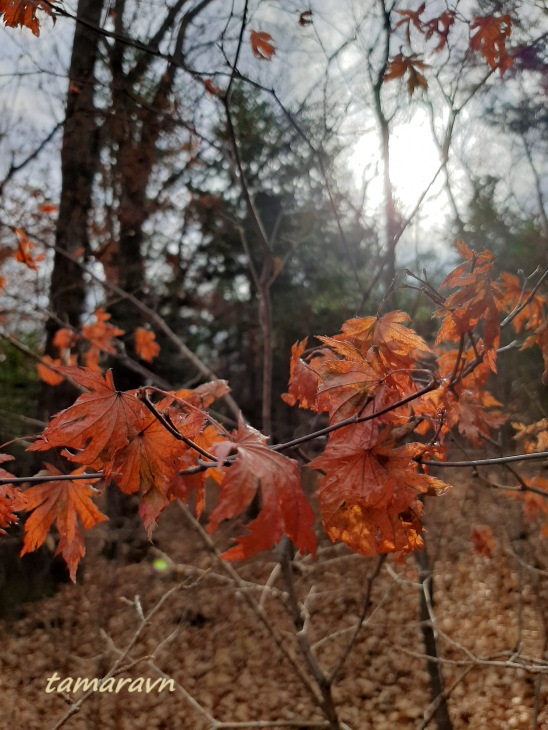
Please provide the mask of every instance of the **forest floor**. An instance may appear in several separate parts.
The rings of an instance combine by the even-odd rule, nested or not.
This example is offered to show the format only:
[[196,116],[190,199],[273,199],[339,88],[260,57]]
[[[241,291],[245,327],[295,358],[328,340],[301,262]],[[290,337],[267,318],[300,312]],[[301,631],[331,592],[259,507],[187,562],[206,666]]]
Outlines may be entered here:
[[[77,585],[64,584],[54,596],[23,605],[16,620],[0,622],[0,727],[12,730],[189,730],[228,727],[264,728],[276,721],[300,730],[321,726],[322,716],[294,669],[245,600],[246,591],[257,601],[268,623],[302,663],[274,554],[263,555],[237,568],[241,583],[236,588],[174,503],[162,516],[153,541],[140,562],[130,563],[132,549],[124,543],[119,560],[107,560],[99,554],[110,534],[106,525],[94,530],[87,537],[88,555],[79,570]],[[480,730],[548,728],[548,678],[530,670],[545,655],[548,602],[548,553],[534,526],[523,527],[519,503],[460,477],[460,486],[427,504],[428,549],[434,577],[436,630],[453,728]],[[431,701],[418,608],[421,589],[414,556],[387,560],[374,581],[366,619],[332,692],[342,721],[353,730],[421,729]],[[307,635],[323,669],[335,665],[354,630],[363,602],[365,585],[376,560],[357,556],[323,538],[317,559],[303,558],[295,571],[296,589],[307,610]],[[147,689],[145,683],[127,684],[117,692],[91,692],[72,716],[70,707],[85,695],[57,682],[47,682],[54,672],[62,679],[104,677],[123,651],[122,678],[159,678],[158,670],[175,680],[175,691]],[[470,540],[471,523],[492,527],[496,543],[491,558],[475,553]],[[220,549],[227,547],[234,525],[226,524],[215,540]],[[157,606],[149,621],[144,618]]]

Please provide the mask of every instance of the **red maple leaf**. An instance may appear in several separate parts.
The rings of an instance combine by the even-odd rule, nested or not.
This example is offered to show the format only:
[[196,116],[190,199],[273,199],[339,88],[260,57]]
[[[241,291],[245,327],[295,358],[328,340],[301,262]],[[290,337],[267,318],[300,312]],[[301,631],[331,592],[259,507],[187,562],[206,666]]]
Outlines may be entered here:
[[212,96],[222,96],[222,90],[212,82],[211,79],[206,79],[203,81],[206,92]]
[[[32,512],[25,521],[25,536],[21,555],[31,552],[43,544],[53,523],[56,523],[60,538],[56,553],[62,555],[68,565],[71,579],[75,581],[76,571],[80,560],[85,554],[84,538],[80,527],[87,529],[108,518],[100,512],[92,500],[96,490],[90,485],[98,479],[88,480],[55,480],[37,484],[25,491],[26,509]],[[61,471],[46,463],[47,474],[51,476],[61,476]],[[84,473],[84,466],[70,473],[73,475],[80,475]]]
[[270,61],[275,52],[275,48],[271,41],[272,41],[271,35],[265,32],[259,32],[252,30],[250,32],[250,41],[253,53],[255,57],[261,60],[266,60]]
[[396,12],[402,17],[395,26],[396,29],[401,26],[405,26],[407,43],[411,45],[410,32],[411,24],[420,32],[422,32],[422,22],[420,18],[421,14],[425,11],[426,4],[424,1],[416,11],[408,10],[397,10]]
[[97,460],[107,468],[118,450],[126,446],[139,431],[144,407],[133,392],[116,392],[110,370],[104,377],[99,373],[86,368],[70,367],[59,367],[58,371],[91,391],[81,395],[72,406],[55,415],[41,435],[27,450],[34,451],[42,451],[57,447],[67,447],[78,451],[68,459],[81,464],[90,465]]
[[495,545],[491,528],[485,525],[472,525],[470,532],[470,537],[474,550],[478,555],[491,558]]
[[315,553],[316,537],[313,530],[314,514],[302,491],[299,469],[297,462],[274,451],[266,445],[266,438],[254,429],[240,422],[233,442],[221,442],[212,448],[222,462],[232,448],[236,448],[236,456],[232,465],[220,467],[223,479],[219,486],[220,490],[219,502],[211,513],[208,528],[209,532],[215,530],[222,520],[231,518],[242,513],[249,505],[259,489],[261,495],[262,507],[258,517],[246,526],[251,534],[237,538],[237,545],[222,555],[228,560],[244,559],[259,552],[271,548],[286,534],[300,551]]
[[449,32],[455,21],[456,12],[450,11],[444,11],[441,15],[424,23],[426,40],[428,40],[435,34],[438,36],[439,40],[438,44],[434,51],[438,52],[441,51],[445,46],[447,44]]
[[40,25],[36,12],[40,10],[48,14],[55,21],[50,3],[39,0],[0,0],[0,14],[3,18],[5,25],[9,27],[26,27],[30,29],[34,35],[39,36],[40,32]]
[[436,345],[444,340],[459,341],[462,336],[472,331],[479,322],[483,321],[483,355],[492,371],[496,373],[496,352],[500,338],[500,312],[505,308],[505,298],[498,285],[492,281],[491,272],[494,262],[494,258],[490,251],[485,250],[479,254],[473,251],[462,242],[456,242],[456,248],[466,261],[450,273],[440,287],[458,287],[458,290],[449,296],[442,307],[436,312],[436,316],[444,318],[437,336]]
[[474,17],[470,27],[470,48],[481,53],[492,70],[499,68],[501,76],[512,66],[513,60],[508,54],[506,48],[506,42],[510,35],[512,25],[510,15],[506,14],[498,17],[491,15]]

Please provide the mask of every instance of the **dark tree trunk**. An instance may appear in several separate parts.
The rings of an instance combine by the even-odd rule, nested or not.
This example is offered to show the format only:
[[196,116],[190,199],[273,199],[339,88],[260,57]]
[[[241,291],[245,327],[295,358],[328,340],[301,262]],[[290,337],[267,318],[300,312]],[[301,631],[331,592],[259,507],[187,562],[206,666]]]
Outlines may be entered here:
[[[69,81],[61,156],[62,183],[56,234],[56,249],[50,286],[49,309],[52,314],[46,325],[46,352],[54,357],[59,356],[52,339],[63,322],[76,328],[79,324],[85,301],[85,284],[82,268],[67,256],[76,256],[79,250],[89,251],[88,219],[92,203],[92,186],[97,167],[98,145],[97,122],[94,103],[95,85],[94,73],[100,35],[86,25],[99,26],[104,0],[79,0],[77,15],[85,23],[76,23],[69,73]],[[39,417],[44,421],[53,413],[70,404],[74,394],[72,390],[61,385],[54,389],[48,386],[43,387],[39,403]]]
[[445,688],[442,670],[442,665],[439,660],[438,647],[435,632],[435,628],[432,624],[429,607],[429,603],[433,608],[434,602],[434,591],[432,574],[429,566],[428,555],[425,545],[424,549],[415,552],[416,563],[419,571],[419,581],[422,588],[419,599],[420,609],[420,617],[425,653],[427,657],[427,667],[430,680],[430,687],[431,699],[435,706],[435,710],[433,716],[438,730],[454,730],[450,717],[445,693]]
[[[53,336],[62,323],[78,327],[85,299],[85,284],[81,268],[60,251],[75,255],[79,249],[89,250],[88,217],[92,202],[92,189],[96,166],[98,139],[94,104],[95,82],[94,71],[97,55],[99,35],[82,23],[76,23],[69,73],[69,80],[61,156],[62,185],[56,234],[56,247],[49,296],[49,310],[53,313],[46,325],[46,352],[55,357],[59,354],[53,346]],[[69,577],[65,566],[60,567],[59,559],[54,557],[52,552],[44,548],[31,556],[19,557],[22,538],[18,534],[13,540],[0,542],[0,615],[10,617],[17,616],[19,602],[36,599],[53,591],[56,582]],[[53,388],[44,384],[38,396],[38,417],[45,422],[54,413],[69,405],[75,398],[73,387],[61,385]],[[99,26],[104,0],[79,0],[77,15],[87,24]],[[36,471],[42,467],[43,458],[35,462]]]

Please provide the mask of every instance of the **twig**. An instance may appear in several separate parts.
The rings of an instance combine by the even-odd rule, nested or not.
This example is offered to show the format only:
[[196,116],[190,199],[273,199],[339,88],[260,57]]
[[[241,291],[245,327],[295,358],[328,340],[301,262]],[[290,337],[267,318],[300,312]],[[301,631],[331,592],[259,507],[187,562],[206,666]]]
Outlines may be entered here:
[[364,623],[367,612],[369,608],[372,589],[374,581],[379,574],[387,556],[385,553],[378,555],[372,570],[367,574],[365,582],[365,589],[358,620],[353,628],[352,634],[349,639],[341,655],[329,673],[327,679],[331,685],[336,680],[354,646],[360,631]]
[[[151,620],[169,598],[180,589],[189,587],[186,583],[181,583],[174,586],[163,594],[148,614],[142,618],[136,630],[126,646],[124,650],[119,650],[119,656],[111,668],[101,679],[101,683],[125,670],[123,664],[145,629],[149,624]],[[58,730],[74,715],[79,712],[85,701],[95,692],[95,688],[91,688],[75,703],[71,707],[66,713],[50,730]],[[201,711],[214,721],[214,719],[204,709],[200,707]]]
[[241,591],[241,595],[263,625],[272,638],[274,642],[290,664],[306,690],[317,706],[321,707],[323,699],[317,688],[312,682],[299,663],[297,658],[284,639],[269,620],[264,610],[250,593],[246,590],[241,589],[245,587],[242,580],[231,564],[223,560],[213,541],[198,521],[190,512],[183,503],[177,500],[177,504],[188,524],[197,532],[207,549],[214,557],[221,570],[230,578],[235,586]]
[[[433,466],[447,468],[454,468],[469,467],[486,466],[531,460],[548,459],[548,451],[523,454],[513,455],[483,459],[473,459],[465,461],[448,461],[444,462],[438,461],[424,460],[419,457],[416,460],[421,464],[428,466]],[[546,495],[547,493],[539,489],[538,493]],[[533,489],[529,487],[533,491],[537,491]]]
[[335,706],[332,695],[332,685],[320,666],[316,657],[312,650],[308,637],[306,617],[304,611],[299,604],[293,577],[293,546],[288,537],[283,537],[281,547],[281,556],[280,563],[285,586],[287,590],[289,606],[300,650],[309,672],[316,682],[322,697],[321,707],[329,721],[331,727],[340,727]]

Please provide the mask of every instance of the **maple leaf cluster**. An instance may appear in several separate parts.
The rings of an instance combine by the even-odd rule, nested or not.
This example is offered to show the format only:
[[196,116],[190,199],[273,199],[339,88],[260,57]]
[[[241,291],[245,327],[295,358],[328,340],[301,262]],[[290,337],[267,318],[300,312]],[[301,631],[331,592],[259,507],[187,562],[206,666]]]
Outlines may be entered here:
[[411,415],[407,401],[422,390],[412,373],[425,370],[417,367],[419,357],[433,352],[422,338],[407,326],[409,315],[396,311],[382,316],[358,318],[346,321],[339,336],[319,338],[324,346],[303,360],[306,342],[294,345],[289,391],[284,397],[286,402],[329,414],[329,425],[341,427],[331,431],[324,453],[307,465],[324,473],[319,481],[318,498],[323,524],[331,540],[342,540],[355,551],[367,555],[396,551],[407,552],[423,546],[420,495],[439,493],[446,489],[447,485],[423,471],[416,460],[428,451],[428,447],[418,442],[399,445],[400,437],[405,436]]
[[[460,241],[455,246],[463,261],[446,278],[440,288],[452,290],[445,299],[438,292],[436,300],[444,302],[434,314],[441,322],[433,350],[408,326],[409,316],[402,312],[349,320],[336,337],[318,337],[323,346],[307,350],[307,339],[293,346],[288,393],[283,396],[286,403],[329,414],[329,437],[325,452],[308,465],[324,473],[319,482],[318,497],[323,523],[330,538],[345,541],[353,550],[369,555],[381,552],[414,550],[422,545],[422,494],[441,494],[448,486],[427,473],[421,462],[433,456],[442,461],[445,457],[444,439],[455,428],[477,447],[508,419],[485,385],[496,368],[503,312],[517,333],[524,327],[533,331],[522,347],[537,344],[545,348],[544,297],[534,290],[526,290],[513,275],[493,276],[494,256],[487,250],[477,253]],[[421,437],[434,433],[429,442],[411,441],[401,444],[412,432]]]
[[[282,398],[289,404],[324,414],[327,426],[304,439],[327,436],[326,448],[306,466],[320,472],[316,494],[322,523],[328,536],[365,555],[392,552],[406,553],[423,547],[423,498],[443,494],[449,485],[429,473],[427,464],[442,464],[446,457],[445,438],[455,429],[477,446],[507,420],[499,402],[487,390],[488,379],[496,372],[502,327],[511,324],[515,333],[525,332],[524,348],[537,343],[548,361],[544,296],[511,274],[494,275],[494,256],[487,250],[476,252],[461,241],[455,247],[462,260],[433,293],[440,327],[433,347],[410,327],[410,316],[401,310],[346,320],[337,335],[318,337],[319,345],[308,349],[307,339],[293,345],[288,392]],[[186,501],[195,492],[198,516],[204,510],[207,479],[217,482],[219,499],[209,515],[207,529],[214,532],[224,520],[241,516],[259,494],[261,510],[224,556],[228,560],[245,559],[278,543],[285,534],[301,552],[316,552],[315,515],[302,489],[300,463],[280,453],[294,444],[269,445],[267,438],[240,419],[237,428],[230,433],[207,410],[229,391],[225,381],[214,381],[189,389],[167,392],[152,388],[117,392],[110,371],[103,376],[93,355],[89,367],[49,365],[58,377],[70,379],[84,390],[72,406],[56,414],[28,450],[42,452],[56,449],[77,468],[67,475],[46,463],[42,481],[22,492],[11,484],[12,474],[0,469],[0,531],[16,521],[16,512],[27,510],[23,554],[40,546],[55,522],[60,536],[57,551],[64,556],[73,579],[85,549],[83,532],[106,518],[94,503],[101,482],[129,494],[139,493],[139,513],[150,536],[162,511],[175,499]],[[120,333],[103,310],[96,310],[96,322],[77,333],[65,328],[57,332],[56,345],[68,351],[81,336],[96,350],[111,352],[113,338]],[[517,439],[530,451],[545,448],[545,421],[528,426],[516,422]],[[527,513],[548,515],[542,481],[521,489]],[[487,530],[477,529],[472,536],[479,554],[489,555],[493,547]],[[157,355],[150,332],[141,327],[141,358]],[[11,458],[0,454],[0,463]]]
[[[150,536],[161,512],[174,499],[187,499],[192,491],[197,491],[197,512],[203,510],[205,478],[211,477],[219,484],[220,498],[210,517],[208,529],[213,530],[224,520],[243,513],[259,490],[263,506],[258,517],[247,526],[250,534],[238,539],[237,545],[226,553],[226,559],[244,558],[276,544],[286,534],[301,551],[315,552],[314,514],[302,491],[298,462],[272,451],[266,444],[266,438],[241,421],[237,430],[230,434],[204,410],[229,391],[225,381],[214,381],[194,388],[165,393],[155,406],[139,391],[117,392],[109,370],[105,376],[89,368],[58,366],[56,370],[61,377],[70,379],[86,390],[72,406],[55,415],[38,439],[29,448],[30,452],[60,449],[63,457],[79,466],[67,476],[46,463],[47,481],[33,485],[22,494],[7,484],[0,492],[0,529],[15,521],[15,512],[24,509],[31,512],[25,523],[24,554],[41,546],[54,522],[60,536],[57,552],[63,555],[74,581],[78,564],[85,553],[83,531],[106,519],[94,503],[98,470],[106,484],[112,482],[125,493],[140,493],[140,515]],[[10,473],[2,472],[0,478],[10,479]],[[87,468],[95,475],[86,478]]]
[[511,34],[512,24],[511,17],[507,14],[500,16],[493,15],[475,16],[469,21],[452,10],[446,10],[438,16],[427,19],[423,16],[431,7],[440,12],[436,4],[424,2],[415,10],[409,9],[395,11],[400,17],[393,30],[403,29],[406,43],[411,52],[406,54],[400,48],[400,53],[391,58],[388,63],[384,75],[384,81],[407,77],[408,92],[411,96],[417,88],[426,90],[428,86],[427,80],[422,71],[430,67],[425,62],[422,54],[412,52],[414,34],[427,42],[433,39],[438,43],[433,49],[433,53],[440,53],[447,46],[450,32],[457,21],[467,24],[469,29],[469,50],[480,54],[492,70],[500,70],[501,77],[513,64],[513,58],[508,52],[506,44]]
[[[63,365],[77,365],[78,353],[73,352],[74,347],[81,351],[81,359],[84,366],[101,373],[100,361],[103,355],[115,355],[117,351],[116,338],[125,335],[124,331],[109,322],[111,315],[101,307],[97,307],[93,315],[95,321],[83,325],[77,330],[66,327],[59,328],[53,337],[53,345],[59,352],[59,357],[55,358],[45,354],[37,365],[37,373],[41,380],[51,385],[59,385],[64,379],[56,368]],[[159,355],[160,348],[155,339],[155,334],[152,330],[142,327],[137,327],[134,333],[133,346],[135,354],[148,364]]]

